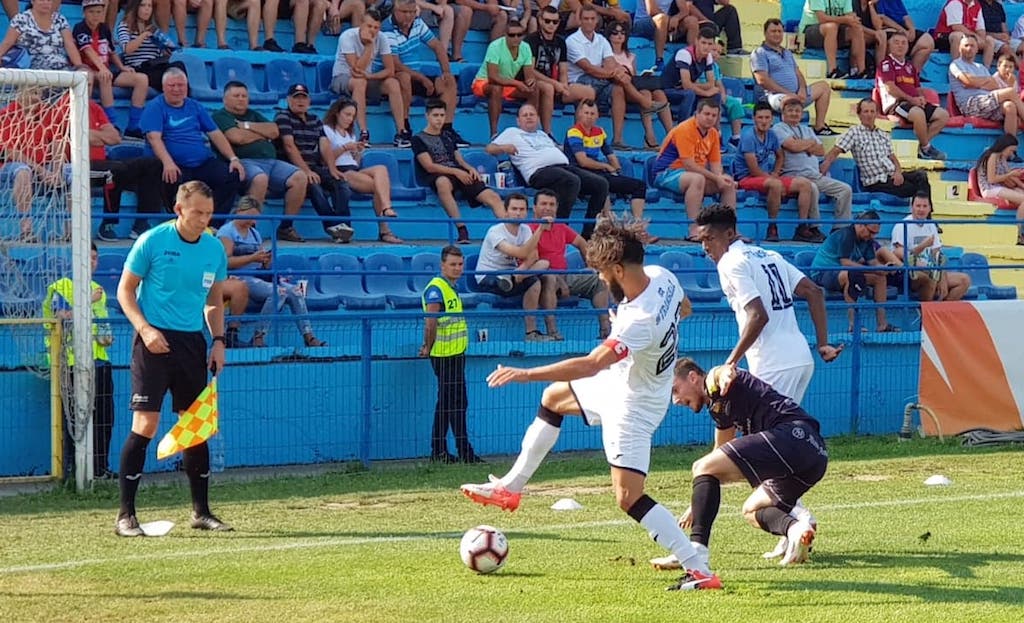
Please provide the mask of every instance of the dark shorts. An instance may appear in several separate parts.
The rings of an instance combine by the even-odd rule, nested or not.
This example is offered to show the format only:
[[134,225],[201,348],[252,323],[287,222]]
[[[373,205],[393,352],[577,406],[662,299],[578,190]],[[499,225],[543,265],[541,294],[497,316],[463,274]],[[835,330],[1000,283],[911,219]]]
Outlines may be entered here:
[[805,421],[783,423],[767,431],[742,436],[723,445],[721,449],[740,470],[753,487],[763,486],[777,507],[787,512],[791,511],[797,500],[824,476],[828,462],[828,455],[824,441],[818,432],[816,423]]
[[528,276],[521,281],[515,282],[511,290],[503,290],[498,279],[498,275],[486,275],[478,283],[479,290],[500,296],[509,298],[523,295],[528,290],[538,281],[538,277],[533,275]]
[[437,180],[442,177],[446,178],[452,183],[454,195],[460,196],[467,201],[471,207],[476,208],[483,204],[476,198],[489,187],[480,180],[468,185],[464,184],[456,177],[452,175],[433,175],[425,173],[417,176],[417,180],[420,185],[435,188]]
[[[904,101],[897,104],[890,113],[895,114],[904,119],[907,119],[912,109],[917,107],[909,102]],[[935,111],[939,108],[935,105],[927,102],[923,108],[927,122],[932,121]]]
[[[814,24],[806,27],[803,32],[804,36],[805,48],[820,49],[824,48],[824,38],[820,31],[819,24]],[[848,31],[848,27],[844,25],[840,25],[837,38],[838,42],[838,48],[849,48]]]
[[813,282],[830,292],[842,292],[842,288],[838,281],[839,270],[830,270],[828,271],[814,271],[809,274]]
[[949,33],[941,34],[937,33],[934,35],[935,47],[935,51],[939,52],[948,53],[950,52],[950,48]]
[[160,329],[169,345],[170,351],[164,354],[151,353],[137,334],[134,338],[131,363],[132,393],[130,410],[160,412],[165,393],[170,390],[172,398],[172,410],[178,413],[187,409],[208,383],[207,358],[207,343],[203,332],[183,332]]
[[578,78],[577,83],[589,86],[593,88],[595,92],[597,104],[601,110],[610,110],[611,105],[613,84],[610,80],[598,78],[585,74]]
[[598,173],[608,180],[609,188],[609,194],[614,195],[626,196],[632,199],[645,199],[646,195],[647,185],[643,180],[626,176],[613,174],[605,172]]

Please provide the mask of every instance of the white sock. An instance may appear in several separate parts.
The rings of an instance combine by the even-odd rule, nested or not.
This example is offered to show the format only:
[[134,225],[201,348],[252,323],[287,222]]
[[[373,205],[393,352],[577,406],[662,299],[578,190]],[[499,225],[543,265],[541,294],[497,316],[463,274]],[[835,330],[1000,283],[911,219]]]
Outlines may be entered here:
[[655,542],[669,550],[676,555],[684,569],[699,571],[706,574],[711,574],[702,557],[695,551],[688,538],[679,527],[676,519],[669,510],[660,504],[655,504],[639,522],[649,533]]
[[528,428],[522,440],[521,451],[516,461],[507,474],[500,479],[501,484],[511,492],[521,492],[538,467],[557,441],[561,429],[539,419],[535,419]]

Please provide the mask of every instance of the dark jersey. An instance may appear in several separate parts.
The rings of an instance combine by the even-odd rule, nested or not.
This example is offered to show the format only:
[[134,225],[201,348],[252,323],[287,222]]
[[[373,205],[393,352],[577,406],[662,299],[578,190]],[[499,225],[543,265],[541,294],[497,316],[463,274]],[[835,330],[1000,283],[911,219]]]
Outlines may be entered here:
[[738,370],[726,395],[722,396],[715,382],[712,369],[706,379],[706,389],[711,399],[709,411],[717,429],[727,429],[735,427],[744,435],[770,430],[780,424],[797,421],[802,421],[812,424],[816,432],[820,432],[818,422],[791,399],[775,391],[771,386],[744,370]]

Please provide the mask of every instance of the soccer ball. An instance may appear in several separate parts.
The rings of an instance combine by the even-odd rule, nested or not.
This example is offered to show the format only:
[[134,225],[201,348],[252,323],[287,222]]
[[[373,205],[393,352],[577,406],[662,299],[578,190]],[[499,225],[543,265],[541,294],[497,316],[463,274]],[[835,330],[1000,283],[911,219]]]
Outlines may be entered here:
[[460,544],[460,553],[462,560],[467,567],[481,574],[487,574],[501,569],[507,560],[508,552],[508,543],[504,534],[496,528],[486,525],[481,525],[467,531],[462,538]]

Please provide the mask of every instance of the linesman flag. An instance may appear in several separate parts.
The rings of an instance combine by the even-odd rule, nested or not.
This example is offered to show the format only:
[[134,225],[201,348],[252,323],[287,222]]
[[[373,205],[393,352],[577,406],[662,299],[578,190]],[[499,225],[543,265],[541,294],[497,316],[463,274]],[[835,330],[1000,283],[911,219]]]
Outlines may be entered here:
[[218,432],[217,380],[215,375],[210,383],[200,394],[189,408],[182,413],[178,421],[166,435],[159,442],[157,450],[157,459],[164,459],[184,449],[198,445],[206,441]]

